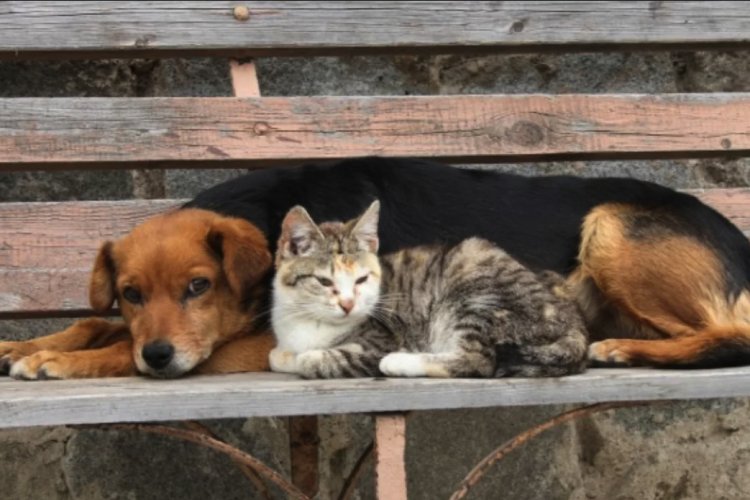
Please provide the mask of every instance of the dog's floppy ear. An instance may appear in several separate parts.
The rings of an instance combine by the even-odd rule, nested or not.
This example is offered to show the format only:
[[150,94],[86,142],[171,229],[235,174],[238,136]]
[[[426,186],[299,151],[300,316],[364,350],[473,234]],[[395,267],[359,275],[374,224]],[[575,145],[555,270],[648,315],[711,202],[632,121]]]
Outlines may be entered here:
[[221,258],[222,268],[232,291],[240,297],[245,297],[247,291],[261,280],[271,268],[272,259],[268,246],[267,240],[261,231],[253,225],[243,219],[224,217],[219,217],[212,224],[207,237],[208,246]]
[[115,277],[116,269],[112,254],[113,242],[107,241],[101,246],[96,258],[90,280],[89,289],[89,298],[90,304],[95,311],[100,312],[104,312],[111,308],[115,300]]

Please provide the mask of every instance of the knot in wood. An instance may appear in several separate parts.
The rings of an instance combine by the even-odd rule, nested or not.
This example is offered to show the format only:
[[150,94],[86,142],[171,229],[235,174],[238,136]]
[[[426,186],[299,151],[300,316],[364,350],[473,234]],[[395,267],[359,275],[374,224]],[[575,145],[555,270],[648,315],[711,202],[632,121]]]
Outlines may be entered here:
[[538,125],[529,121],[518,121],[507,130],[506,135],[507,139],[514,143],[528,147],[537,145],[544,140],[544,132],[541,126]]
[[514,22],[513,22],[509,30],[513,33],[519,33],[523,31],[525,27],[525,23],[524,20],[518,20]]
[[722,148],[725,149],[731,149],[732,145],[731,140],[727,138],[723,138],[720,143]]
[[233,10],[233,15],[236,20],[241,21],[247,21],[250,17],[250,12],[247,6],[236,6]]
[[253,126],[253,131],[256,135],[260,136],[268,134],[270,130],[270,126],[265,122],[258,122]]
[[134,43],[135,47],[140,48],[149,46],[151,42],[155,40],[156,39],[156,35],[152,34],[146,34],[136,39]]

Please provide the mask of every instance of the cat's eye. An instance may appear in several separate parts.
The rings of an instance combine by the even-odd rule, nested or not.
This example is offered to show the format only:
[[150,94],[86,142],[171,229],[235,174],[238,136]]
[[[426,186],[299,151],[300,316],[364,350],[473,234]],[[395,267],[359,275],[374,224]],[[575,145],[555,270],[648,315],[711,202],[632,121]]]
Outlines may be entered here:
[[320,277],[316,276],[316,278],[321,285],[325,287],[329,287],[333,285],[333,282],[329,279],[324,277]]
[[206,291],[210,288],[211,283],[208,279],[204,278],[195,278],[190,281],[186,293],[186,297],[196,297],[200,295]]
[[366,282],[368,278],[369,275],[364,275],[356,280],[355,283],[358,284],[362,284]]
[[122,294],[123,298],[129,302],[133,304],[138,305],[142,303],[143,299],[142,295],[139,290],[133,287],[128,286],[123,289]]

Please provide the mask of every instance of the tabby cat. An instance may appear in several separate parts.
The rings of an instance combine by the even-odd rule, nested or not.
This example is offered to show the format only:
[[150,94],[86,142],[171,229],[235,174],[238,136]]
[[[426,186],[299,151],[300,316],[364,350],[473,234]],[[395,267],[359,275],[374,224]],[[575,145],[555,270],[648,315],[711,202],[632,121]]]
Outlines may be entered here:
[[269,356],[272,370],[295,373],[307,378],[327,378],[371,376],[432,377],[559,376],[583,371],[587,341],[583,322],[574,303],[562,296],[562,280],[551,273],[536,275],[488,241],[472,237],[454,246],[421,246],[377,258],[379,204],[377,200],[358,218],[347,223],[333,222],[316,225],[304,208],[296,206],[284,218],[276,256],[276,273],[273,285],[272,324],[278,344]]

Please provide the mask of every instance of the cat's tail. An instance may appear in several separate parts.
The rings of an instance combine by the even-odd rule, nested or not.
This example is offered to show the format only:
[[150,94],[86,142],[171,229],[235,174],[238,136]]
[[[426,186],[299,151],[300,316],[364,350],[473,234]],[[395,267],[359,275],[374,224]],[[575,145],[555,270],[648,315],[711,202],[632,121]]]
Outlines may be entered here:
[[575,328],[555,341],[547,344],[536,345],[496,344],[496,366],[495,377],[506,377],[510,376],[523,377],[553,377],[581,373],[586,369],[587,341],[585,331]]

